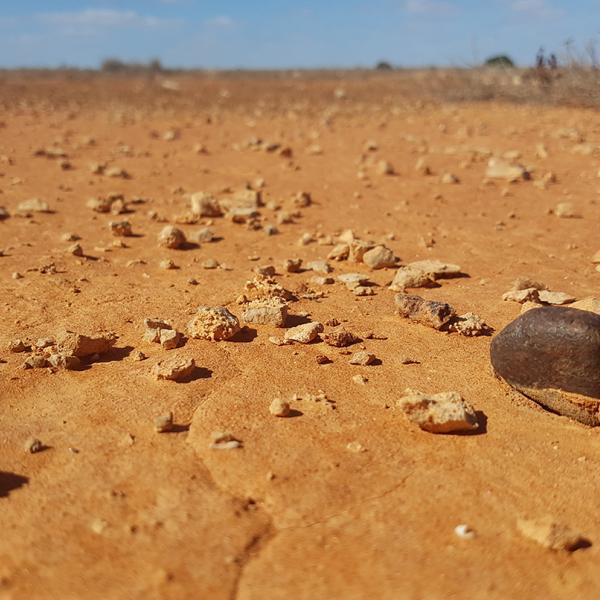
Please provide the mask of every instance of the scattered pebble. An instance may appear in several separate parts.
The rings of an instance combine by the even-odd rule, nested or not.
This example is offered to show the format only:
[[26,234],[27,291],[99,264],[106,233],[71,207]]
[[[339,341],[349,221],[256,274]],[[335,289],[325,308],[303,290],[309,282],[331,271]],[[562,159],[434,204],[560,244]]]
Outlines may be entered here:
[[202,339],[215,341],[228,340],[237,334],[241,329],[238,318],[234,315],[226,308],[222,306],[213,307],[205,306],[199,306],[195,315],[189,322],[187,328],[190,337],[197,339]]
[[568,527],[557,522],[550,516],[537,519],[527,519],[521,518],[517,520],[517,529],[523,536],[533,541],[550,550],[571,552],[591,545],[587,539],[581,534],[572,530]]
[[214,432],[211,437],[211,442],[209,447],[212,449],[223,450],[229,450],[241,448],[243,447],[243,443],[228,432]]
[[170,411],[167,413],[159,416],[154,419],[154,428],[157,433],[169,432],[173,430],[173,413]]
[[473,431],[478,428],[478,419],[474,409],[462,397],[458,392],[453,391],[434,394],[424,394],[420,392],[408,389],[405,394],[398,402],[399,406],[409,420],[419,425],[421,429],[433,433],[449,433]]
[[289,403],[279,398],[275,398],[271,403],[269,408],[269,412],[274,416],[279,417],[290,417],[291,411]]
[[181,356],[176,356],[159,361],[152,369],[151,373],[156,380],[164,380],[181,381],[187,379],[192,376],[196,368],[195,362],[193,358]]

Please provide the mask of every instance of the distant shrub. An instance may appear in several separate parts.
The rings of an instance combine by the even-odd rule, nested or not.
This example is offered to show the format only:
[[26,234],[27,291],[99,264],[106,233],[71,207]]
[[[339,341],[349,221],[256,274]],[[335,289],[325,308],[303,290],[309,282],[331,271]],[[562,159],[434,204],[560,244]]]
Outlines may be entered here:
[[391,70],[394,68],[393,67],[389,62],[385,61],[380,61],[376,64],[375,69],[378,70]]
[[134,72],[159,72],[163,70],[162,64],[158,59],[154,59],[146,63],[128,62],[113,58],[106,58],[101,64],[101,71],[109,73],[121,73],[125,72],[129,73]]
[[509,56],[505,55],[494,55],[486,60],[485,63],[486,66],[494,67],[509,68],[515,68],[515,63]]

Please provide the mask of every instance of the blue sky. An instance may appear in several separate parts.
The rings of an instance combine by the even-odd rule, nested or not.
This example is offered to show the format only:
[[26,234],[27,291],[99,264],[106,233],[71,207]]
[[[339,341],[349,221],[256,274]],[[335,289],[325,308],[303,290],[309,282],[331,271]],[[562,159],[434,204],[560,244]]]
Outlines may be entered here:
[[600,43],[600,0],[211,0],[0,0],[0,67],[70,65],[94,68],[106,57],[143,61],[156,57],[169,66],[219,68],[258,68],[371,66],[382,58],[401,66],[446,65],[470,65],[495,53],[507,53],[523,65],[531,64],[537,48],[541,45],[560,54],[567,39],[573,39],[581,49],[592,40]]

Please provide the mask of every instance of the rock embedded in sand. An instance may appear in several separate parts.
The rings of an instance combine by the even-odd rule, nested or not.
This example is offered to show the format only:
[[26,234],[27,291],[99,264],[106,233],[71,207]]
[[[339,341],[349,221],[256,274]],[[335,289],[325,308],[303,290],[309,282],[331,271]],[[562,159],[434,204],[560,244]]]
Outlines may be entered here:
[[66,330],[58,334],[56,341],[56,345],[61,352],[67,355],[83,358],[95,355],[101,355],[109,351],[115,344],[117,337],[114,333],[103,334],[96,337],[91,337]]
[[17,205],[16,209],[19,214],[24,215],[28,215],[34,213],[47,213],[51,212],[50,208],[48,203],[37,198],[32,198],[27,200],[23,201]]
[[151,373],[154,378],[158,380],[166,380],[179,381],[184,380],[192,376],[196,368],[195,362],[193,358],[181,356],[177,356],[162,360],[152,367]]
[[157,433],[164,433],[169,432],[173,430],[173,414],[170,410],[169,412],[159,416],[154,419],[154,428]]
[[492,341],[490,352],[491,362],[496,374],[517,390],[552,411],[589,425],[600,425],[600,315],[587,311],[564,307],[540,307],[523,313],[501,331]]
[[410,421],[418,424],[421,429],[434,433],[448,433],[472,431],[478,429],[478,420],[476,412],[471,405],[466,402],[458,392],[453,391],[434,394],[425,394],[412,390],[406,390],[405,395],[398,402],[399,406]]
[[223,215],[223,212],[218,200],[211,194],[206,192],[198,192],[190,195],[190,204],[192,213],[201,217],[219,217]]
[[268,299],[251,301],[245,305],[242,315],[242,320],[248,323],[252,323],[264,325],[271,325],[277,327],[284,327],[288,316],[288,311],[287,304],[279,298],[272,298]]
[[497,158],[490,158],[485,174],[486,178],[493,179],[502,179],[511,182],[517,181],[523,179],[529,179],[530,175],[526,169],[522,165],[516,164],[511,164],[510,162]]
[[366,366],[373,365],[377,360],[375,355],[366,351],[359,351],[353,354],[349,362],[350,365]]
[[547,516],[537,519],[528,519],[522,518],[517,520],[517,528],[523,536],[533,541],[550,550],[572,552],[576,550],[590,545],[589,541],[581,534],[572,530],[568,527],[557,522],[551,516]]
[[553,211],[555,215],[560,218],[574,218],[578,216],[578,215],[574,206],[572,202],[561,202],[556,205]]
[[82,364],[81,360],[76,356],[75,356],[59,352],[50,354],[47,359],[50,366],[56,369],[77,370],[81,368]]
[[173,226],[167,225],[160,232],[158,236],[158,242],[160,246],[172,249],[180,249],[185,245],[186,239],[182,230]]
[[437,280],[446,277],[451,277],[461,273],[461,267],[455,264],[447,263],[437,260],[423,260],[410,263],[398,269],[390,286],[391,290],[403,292],[407,288],[434,287]]
[[339,326],[324,334],[323,338],[326,344],[335,347],[347,347],[361,341],[361,338],[341,326]]
[[473,313],[466,313],[463,315],[458,316],[451,321],[450,325],[450,329],[468,337],[473,337],[485,335],[488,335],[492,330],[479,316]]
[[189,322],[187,327],[190,337],[198,339],[202,339],[216,341],[227,340],[231,338],[241,330],[238,318],[234,315],[226,308],[222,306],[211,307],[205,306],[199,306],[196,314]]
[[211,436],[211,442],[209,446],[211,449],[222,450],[227,450],[238,449],[243,447],[242,441],[238,439],[232,434],[228,432],[213,432]]
[[558,292],[546,290],[539,290],[538,295],[539,301],[546,304],[555,305],[560,305],[569,304],[575,301],[575,297],[563,292]]
[[284,343],[296,343],[307,344],[317,339],[318,335],[324,330],[323,325],[319,322],[311,322],[292,327],[286,331],[284,337]]
[[283,400],[279,398],[275,398],[271,403],[269,409],[270,414],[277,417],[289,417],[291,412],[290,406],[288,402]]
[[32,454],[40,452],[45,449],[45,445],[38,439],[34,437],[29,437],[25,442],[24,447],[25,451]]
[[446,325],[456,316],[455,309],[446,303],[426,300],[416,295],[398,294],[395,297],[396,312],[401,316],[438,330],[442,329]]
[[130,237],[133,235],[131,223],[126,220],[121,221],[110,221],[108,225],[111,232],[114,236],[123,237]]
[[377,245],[364,253],[362,257],[363,262],[372,269],[376,270],[395,266],[396,262],[396,258],[392,250],[383,245]]

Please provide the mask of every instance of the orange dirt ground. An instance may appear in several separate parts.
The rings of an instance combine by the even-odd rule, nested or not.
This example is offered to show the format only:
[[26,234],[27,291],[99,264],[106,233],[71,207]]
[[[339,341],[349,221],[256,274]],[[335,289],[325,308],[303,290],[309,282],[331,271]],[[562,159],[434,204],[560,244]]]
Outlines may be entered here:
[[[442,104],[418,100],[390,76],[379,79],[271,78],[175,78],[179,91],[162,88],[159,80],[115,78],[6,78],[0,89],[0,202],[12,215],[0,223],[0,315],[0,598],[181,598],[294,599],[591,598],[600,596],[600,521],[598,517],[600,431],[546,412],[493,377],[489,363],[490,337],[470,338],[436,331],[395,316],[390,268],[372,272],[363,264],[331,261],[334,276],[358,270],[377,284],[374,297],[355,297],[341,282],[321,287],[309,282],[314,273],[281,273],[284,258],[325,259],[332,246],[297,243],[304,232],[333,236],[350,227],[360,238],[384,241],[404,263],[429,257],[459,264],[469,277],[441,281],[441,287],[414,292],[478,314],[498,332],[520,313],[520,305],[500,299],[516,277],[525,275],[580,298],[597,294],[600,277],[590,259],[598,249],[600,117],[597,111],[494,104]],[[347,351],[319,343],[278,347],[268,341],[283,330],[253,324],[234,342],[188,340],[183,348],[168,351],[142,340],[144,317],[162,317],[182,331],[198,305],[224,305],[240,317],[236,299],[258,265],[274,264],[283,287],[297,291],[304,282],[326,296],[292,303],[289,312],[323,322],[335,318],[357,334],[370,330],[388,339],[365,339],[362,345],[382,361],[369,367],[350,366]],[[273,236],[217,217],[212,226],[220,239],[185,251],[158,247],[157,232],[187,211],[186,193],[240,189],[264,178],[263,198],[289,209],[295,192],[308,191],[315,202]],[[83,371],[22,369],[26,355],[8,352],[10,340],[49,337],[66,328],[80,332],[113,331],[120,337],[113,352]],[[396,406],[406,387],[433,393],[455,389],[482,414],[485,425],[477,435],[436,435],[419,430]],[[570,554],[549,551],[519,534],[516,519],[550,516],[584,534],[593,546]],[[533,169],[533,181],[483,183],[488,151],[496,155],[518,149],[521,163]],[[149,370],[160,359],[177,354],[192,356],[201,370],[190,383],[154,381]],[[85,200],[114,191],[146,200],[119,217],[91,212]],[[322,391],[336,404],[293,401],[301,416],[275,419],[268,411],[272,399]],[[113,248],[107,222],[127,218],[138,235]],[[16,217],[16,204],[33,196],[48,202],[54,213]],[[244,443],[240,450],[209,449],[213,431],[229,431]],[[291,147],[292,157],[245,148],[252,136]],[[155,434],[153,419],[171,409],[180,428],[175,433]],[[64,149],[73,168],[62,171],[57,159],[34,156],[36,149],[55,146]],[[93,161],[125,168],[129,180],[90,173]],[[63,233],[78,233],[87,258],[67,255]],[[581,218],[560,219],[550,211],[562,201],[571,201]],[[397,174],[379,176],[366,154],[391,162]],[[23,449],[28,437],[39,437],[49,448],[33,455]],[[459,539],[453,529],[463,522],[475,530],[475,539]],[[551,170],[558,180],[543,190],[533,184]],[[423,155],[434,175],[418,174],[414,164]],[[262,207],[263,224],[276,224],[276,210]],[[213,257],[228,269],[205,270],[201,263]],[[456,185],[439,182],[446,171],[461,179]],[[179,270],[158,268],[164,258],[172,258]],[[178,224],[189,235],[206,224]],[[332,364],[316,364],[319,353],[331,357]],[[377,142],[377,151],[363,151],[368,139]],[[369,378],[365,386],[352,381],[356,373]],[[545,159],[535,154],[542,142],[549,153]],[[350,452],[350,442],[358,442],[366,451]],[[178,139],[164,140],[169,130],[179,130]],[[149,359],[132,359],[138,349]],[[402,364],[407,355],[419,364]]]

